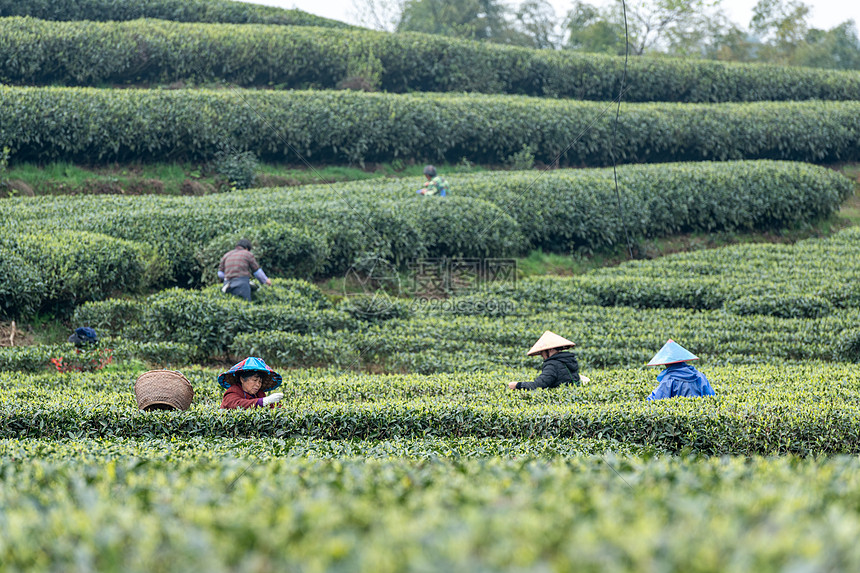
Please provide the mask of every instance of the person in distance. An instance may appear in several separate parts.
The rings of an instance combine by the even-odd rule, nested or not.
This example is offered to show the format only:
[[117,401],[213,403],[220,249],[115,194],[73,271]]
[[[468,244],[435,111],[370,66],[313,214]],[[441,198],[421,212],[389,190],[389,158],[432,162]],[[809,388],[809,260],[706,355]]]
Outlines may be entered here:
[[218,383],[226,390],[222,398],[220,409],[252,408],[268,406],[272,408],[279,406],[277,402],[283,399],[284,393],[275,393],[268,395],[266,393],[279,387],[282,382],[282,377],[268,366],[262,359],[254,357],[248,357],[218,376]]
[[665,369],[657,375],[658,386],[647,398],[647,400],[658,400],[677,396],[692,397],[712,396],[716,395],[706,376],[691,365],[685,363],[690,360],[698,360],[696,356],[671,339],[669,339],[648,364],[648,366],[665,365]]
[[430,196],[437,195],[441,197],[446,197],[449,188],[447,182],[444,177],[438,175],[434,165],[428,165],[424,168],[423,172],[426,178],[425,184],[421,189],[417,190],[417,193],[425,196]]
[[239,296],[250,302],[251,298],[251,286],[250,281],[252,273],[261,284],[271,286],[272,281],[267,277],[251,252],[252,243],[247,239],[240,239],[234,249],[224,254],[219,262],[218,277],[224,284],[222,288],[223,292]]
[[510,389],[524,389],[551,388],[566,384],[580,385],[581,382],[591,382],[588,378],[579,374],[579,366],[574,354],[566,350],[573,348],[574,343],[550,331],[545,331],[539,339],[529,351],[526,356],[540,355],[544,360],[541,373],[533,382],[511,382],[507,384]]

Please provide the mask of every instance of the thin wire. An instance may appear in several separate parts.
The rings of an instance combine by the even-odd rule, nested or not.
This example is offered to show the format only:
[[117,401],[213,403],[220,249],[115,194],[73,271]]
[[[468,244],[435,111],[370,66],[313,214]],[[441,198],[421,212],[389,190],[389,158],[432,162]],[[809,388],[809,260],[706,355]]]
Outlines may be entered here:
[[634,489],[630,484],[605,458],[601,453],[600,456],[603,461],[631,490]]
[[230,493],[232,489],[238,480],[247,472],[260,461],[254,458],[227,486],[225,490],[224,495]]
[[[633,249],[621,203],[617,180],[616,162],[614,150],[616,144],[618,120],[620,113],[620,107],[623,96],[628,90],[625,86],[629,52],[629,39],[625,0],[622,0],[623,14],[625,33],[625,57],[620,87],[617,97],[612,100],[617,106],[613,128],[612,141],[610,147],[610,154],[612,161],[617,206],[624,231],[629,257],[633,259]],[[550,170],[551,165],[557,165],[561,157],[569,151],[596,123],[610,109],[611,105],[605,108],[568,144],[566,148],[556,155],[550,165],[541,170],[528,187],[518,195],[522,195],[530,191],[541,177]],[[513,204],[515,199],[511,198],[505,205],[498,205],[501,209],[502,213],[495,216],[489,224],[485,224],[478,237],[482,239],[500,219],[503,214],[510,214],[509,209]]]
[[[625,90],[622,90],[617,98],[613,99],[611,103],[602,109],[577,135],[567,146],[566,148],[557,154],[550,164],[539,171],[527,188],[516,194],[517,197],[521,197],[530,191],[541,177],[551,170],[551,165],[558,165],[561,157],[569,151],[611,108],[612,104],[619,100]],[[483,238],[501,218],[505,214],[510,215],[510,209],[514,204],[516,197],[512,197],[503,205],[496,204],[501,209],[501,213],[497,214],[490,223],[484,225],[478,236],[479,239]]]
[[615,151],[618,124],[621,102],[624,91],[624,86],[626,78],[629,50],[629,44],[628,27],[626,13],[626,5],[625,0],[622,0],[623,15],[625,34],[625,55],[624,64],[619,93],[617,100],[617,109],[613,128],[612,141],[610,148],[610,154],[613,166],[613,173],[617,206],[625,235],[629,258],[634,258],[632,245],[621,201],[617,178]]
[[[624,86],[626,78],[627,65],[629,50],[629,41],[626,12],[626,5],[625,0],[622,0],[623,15],[625,30],[625,56],[623,72],[617,102],[617,107],[613,130],[612,141],[610,148],[610,153],[613,164],[613,171],[617,204],[621,221],[623,226],[630,259],[633,259],[633,250],[625,219],[618,186],[615,155],[614,152],[621,101],[624,91]],[[631,489],[634,489],[627,481],[606,459],[601,453],[600,456],[604,463],[611,468],[614,473]]]

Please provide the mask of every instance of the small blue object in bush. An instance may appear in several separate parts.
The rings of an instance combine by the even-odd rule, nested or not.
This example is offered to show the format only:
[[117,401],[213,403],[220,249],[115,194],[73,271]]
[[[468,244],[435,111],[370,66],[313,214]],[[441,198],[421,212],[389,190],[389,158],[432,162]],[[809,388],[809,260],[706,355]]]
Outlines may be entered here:
[[96,344],[98,341],[98,336],[95,330],[89,327],[80,327],[75,329],[75,332],[67,339],[77,347],[80,347],[91,344]]

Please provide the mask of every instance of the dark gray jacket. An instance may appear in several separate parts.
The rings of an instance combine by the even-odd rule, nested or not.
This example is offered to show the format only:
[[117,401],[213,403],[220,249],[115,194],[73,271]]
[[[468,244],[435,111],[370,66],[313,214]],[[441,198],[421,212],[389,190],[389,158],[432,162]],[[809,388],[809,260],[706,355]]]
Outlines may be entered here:
[[550,388],[559,386],[563,384],[570,384],[579,385],[579,366],[574,354],[570,352],[559,352],[543,362],[541,374],[532,382],[518,382],[516,388],[521,389]]

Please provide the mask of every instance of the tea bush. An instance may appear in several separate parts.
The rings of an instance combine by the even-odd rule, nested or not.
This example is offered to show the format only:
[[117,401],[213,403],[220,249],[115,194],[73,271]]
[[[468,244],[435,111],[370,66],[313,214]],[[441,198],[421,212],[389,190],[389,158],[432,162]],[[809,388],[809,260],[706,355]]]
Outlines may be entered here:
[[[477,92],[610,101],[618,96],[619,80],[626,71],[624,102],[664,101],[694,103],[718,103],[748,101],[833,100],[860,100],[860,82],[852,72],[783,66],[641,56],[632,59],[571,51],[537,50],[421,33],[391,33],[357,29],[333,29],[337,23],[297,12],[240,4],[232,15],[208,2],[184,2],[167,10],[158,10],[154,2],[109,2],[97,9],[93,0],[84,3],[62,2],[63,18],[41,2],[14,3],[6,0],[0,2],[0,16],[29,15],[46,20],[121,20],[158,17],[163,21],[137,20],[130,22],[46,22],[29,18],[4,18],[0,50],[10,56],[0,63],[0,75],[7,83],[89,85],[159,82],[228,83],[246,87],[378,89],[387,92]],[[290,23],[329,27],[324,30],[318,28],[250,25],[244,23],[281,24],[267,18],[284,16]],[[527,159],[531,151],[526,140],[504,156]],[[244,25],[174,23],[163,20],[236,22]],[[248,14],[253,8],[270,14]],[[204,5],[209,13],[198,14]]]
[[[527,249],[541,248],[548,252],[591,251],[623,243],[626,229],[634,238],[666,236],[679,232],[778,229],[814,221],[832,214],[853,191],[851,180],[823,167],[785,162],[760,161],[620,167],[624,218],[619,215],[608,170],[561,170],[539,173],[474,174],[458,176],[456,197],[438,200],[416,196],[408,182],[360,182],[289,189],[264,189],[198,197],[146,197],[88,196],[18,199],[0,203],[0,219],[10,235],[20,225],[37,226],[49,232],[89,231],[149,246],[154,252],[145,278],[157,286],[196,286],[209,281],[218,258],[245,234],[259,243],[258,261],[272,276],[343,275],[369,255],[402,269],[412,261],[430,256],[510,258]],[[860,290],[847,283],[829,295],[835,301],[860,299]],[[669,216],[654,197],[671,196]],[[719,293],[711,289],[709,308],[718,303]],[[778,183],[767,186],[768,177]],[[731,188],[731,200],[724,189]]]
[[326,234],[310,231],[306,228],[298,228],[276,222],[252,227],[214,239],[197,251],[196,256],[199,265],[201,280],[205,283],[218,282],[216,274],[221,257],[236,246],[239,239],[246,238],[252,242],[252,252],[258,261],[265,261],[264,271],[267,275],[303,279],[308,279],[322,272],[329,254]]
[[184,291],[180,289],[169,289],[148,297],[141,321],[144,330],[151,339],[185,343],[196,347],[207,356],[223,354],[231,345],[235,336],[240,333],[275,330],[287,330],[302,333],[316,333],[355,328],[356,322],[346,313],[335,310],[317,308],[312,302],[299,296],[293,298],[293,302],[303,304],[281,305],[253,305],[240,298],[222,294],[218,288],[207,291]]
[[[174,365],[189,365],[202,358],[196,348],[186,344],[163,341],[131,341],[106,337],[100,342],[100,348],[109,349],[112,357],[119,361],[141,360],[153,366],[168,367]],[[47,369],[53,369],[52,359],[65,356],[75,358],[75,347],[69,343],[31,346],[6,347],[0,348],[0,370],[24,372],[43,372]]]
[[526,144],[533,145],[535,158],[548,165],[598,167],[621,163],[649,163],[770,159],[824,163],[858,161],[858,101],[808,101],[707,104],[671,103],[626,103],[626,121],[619,122],[617,136],[613,137],[614,115],[605,113],[606,103],[467,93],[370,93],[350,91],[172,90],[0,87],[0,137],[19,161],[85,161],[91,163],[146,161],[165,155],[178,159],[208,161],[224,146],[251,152],[264,161],[296,161],[296,152],[307,161],[363,164],[406,157],[455,162],[466,156],[476,162],[499,164]]
[[299,10],[287,10],[275,7],[224,0],[36,0],[23,3],[12,0],[0,0],[0,16],[29,16],[43,20],[75,21],[80,20],[103,21],[120,21],[144,18],[169,20],[181,22],[246,23],[260,23],[280,25],[321,26],[328,27],[349,27],[343,22],[319,17]]
[[8,315],[30,314],[37,310],[49,310],[61,315],[70,315],[76,305],[88,301],[105,299],[116,291],[132,293],[138,292],[152,280],[158,280],[159,262],[147,244],[119,239],[100,234],[78,231],[57,231],[49,234],[15,233],[15,228],[7,228],[0,235],[0,247],[9,256],[4,258],[9,274],[0,279],[4,290],[15,291],[8,299],[4,297],[3,312]]
[[[782,572],[789,563],[813,570],[855,570],[860,566],[855,541],[860,525],[856,512],[858,463],[855,457],[836,457],[805,460],[794,458],[664,457],[599,454],[543,459],[530,453],[553,441],[530,440],[526,455],[512,459],[521,442],[451,440],[453,453],[463,444],[472,451],[511,452],[503,457],[469,458],[445,454],[444,442],[400,440],[364,447],[347,442],[214,440],[147,439],[140,442],[68,439],[60,443],[46,440],[3,440],[0,444],[0,476],[5,481],[0,497],[6,519],[0,523],[3,563],[12,570],[72,570],[84,564],[91,570],[139,572],[170,570],[224,572],[246,568],[249,561],[265,563],[276,570],[372,570],[384,573],[409,570],[535,570],[556,567],[563,570],[632,572],[652,569],[717,573],[747,562],[763,573]],[[417,460],[427,443],[442,454]],[[343,449],[345,455],[332,459],[331,450]],[[518,526],[512,543],[511,523]]]
[[217,370],[184,370],[195,389],[195,402],[188,411],[155,414],[137,411],[133,393],[134,374],[118,372],[51,374],[0,373],[0,405],[6,422],[0,432],[1,438],[131,438],[205,435],[210,438],[246,437],[383,440],[409,438],[453,438],[518,439],[581,438],[588,440],[610,440],[667,453],[693,451],[711,455],[797,454],[812,455],[860,452],[858,405],[860,382],[855,366],[811,362],[799,365],[699,366],[708,376],[717,395],[709,398],[679,398],[648,403],[645,398],[656,384],[655,371],[629,370],[591,370],[591,384],[548,391],[512,392],[506,383],[529,375],[525,369],[504,369],[431,375],[370,375],[333,371],[305,370],[282,371],[284,399],[279,409],[218,410],[223,389],[216,383]]
[[31,316],[38,310],[47,296],[46,288],[36,265],[31,265],[11,249],[0,247],[0,317],[7,318],[16,318],[22,316]]
[[792,296],[774,294],[767,296],[758,296],[752,295],[739,298],[729,302],[726,306],[727,310],[736,314],[746,315],[750,314],[769,315],[784,318],[818,318],[829,315],[832,310],[832,304],[826,299],[821,297],[808,295]]

